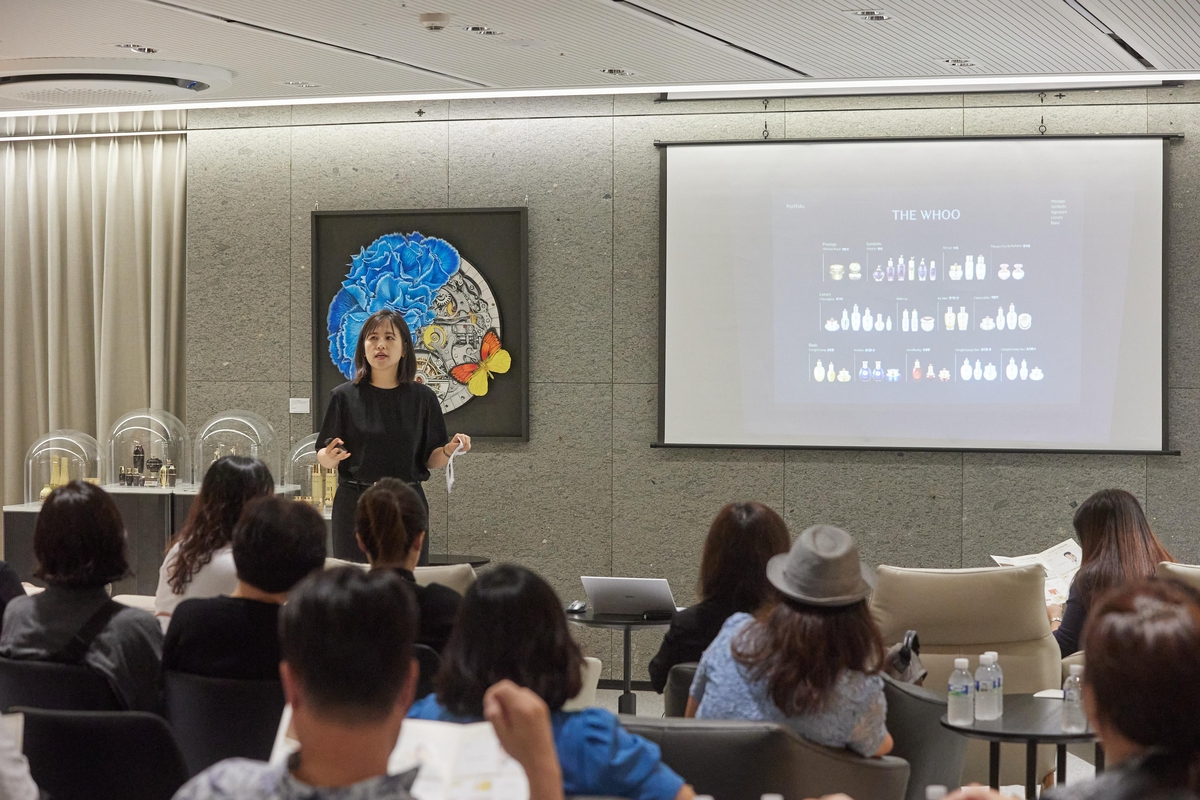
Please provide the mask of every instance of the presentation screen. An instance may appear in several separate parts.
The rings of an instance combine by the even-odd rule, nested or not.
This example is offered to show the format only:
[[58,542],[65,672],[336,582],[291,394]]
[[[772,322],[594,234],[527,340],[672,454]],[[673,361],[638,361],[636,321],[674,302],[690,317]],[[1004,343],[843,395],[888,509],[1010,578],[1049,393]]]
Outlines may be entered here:
[[1163,253],[1163,140],[1158,138],[1076,138],[757,143],[665,145],[661,443],[682,445],[1043,450],[1156,451],[1164,450]]

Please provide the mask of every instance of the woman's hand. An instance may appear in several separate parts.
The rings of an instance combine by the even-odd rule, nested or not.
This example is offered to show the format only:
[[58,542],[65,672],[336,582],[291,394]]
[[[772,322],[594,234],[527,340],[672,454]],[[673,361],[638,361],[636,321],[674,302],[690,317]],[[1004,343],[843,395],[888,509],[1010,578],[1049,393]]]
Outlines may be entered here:
[[351,453],[347,451],[342,447],[344,441],[339,438],[334,438],[324,447],[317,451],[317,459],[320,465],[326,469],[332,470],[337,468],[338,464],[345,459],[350,457]]
[[464,453],[470,451],[471,447],[471,440],[468,435],[460,433],[456,433],[452,438],[448,444],[443,447],[444,454],[449,458],[458,448],[461,444]]
[[1052,630],[1056,629],[1061,623],[1063,615],[1063,606],[1059,604],[1047,604],[1047,617],[1050,622]]

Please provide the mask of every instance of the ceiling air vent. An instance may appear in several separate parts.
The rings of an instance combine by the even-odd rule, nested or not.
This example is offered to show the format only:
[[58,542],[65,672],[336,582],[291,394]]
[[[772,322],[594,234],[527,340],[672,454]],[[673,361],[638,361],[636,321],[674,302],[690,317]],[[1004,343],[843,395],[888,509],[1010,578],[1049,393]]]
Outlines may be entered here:
[[890,20],[892,18],[882,10],[878,9],[859,9],[844,12],[863,21],[878,22]]
[[136,59],[53,59],[0,59],[0,97],[33,106],[78,107],[102,107],[166,103],[191,100],[229,87],[232,78],[228,71],[215,67],[177,62]]

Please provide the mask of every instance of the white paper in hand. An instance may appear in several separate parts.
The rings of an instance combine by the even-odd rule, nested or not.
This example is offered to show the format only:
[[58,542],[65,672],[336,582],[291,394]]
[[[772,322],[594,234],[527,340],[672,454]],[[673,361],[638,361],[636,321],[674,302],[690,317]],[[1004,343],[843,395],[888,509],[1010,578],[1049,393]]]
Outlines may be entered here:
[[450,456],[445,468],[447,490],[447,494],[451,493],[455,482],[454,471],[454,461],[455,457],[464,451],[464,446],[461,439],[456,449]]
[[388,773],[398,774],[419,766],[419,771],[410,792],[417,800],[529,800],[529,787],[523,768],[503,750],[490,722],[465,724],[409,719],[404,721],[398,741],[389,760]]

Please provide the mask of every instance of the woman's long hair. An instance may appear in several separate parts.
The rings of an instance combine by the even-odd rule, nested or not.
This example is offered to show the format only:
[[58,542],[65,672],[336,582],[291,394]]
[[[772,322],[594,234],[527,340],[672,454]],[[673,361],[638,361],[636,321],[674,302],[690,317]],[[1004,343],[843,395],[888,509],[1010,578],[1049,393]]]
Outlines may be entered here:
[[371,564],[400,564],[407,558],[417,537],[425,530],[425,510],[420,498],[412,488],[398,479],[384,477],[362,493],[355,509],[354,527]]
[[787,552],[790,546],[790,538],[786,524],[774,510],[760,502],[738,502],[725,505],[714,518],[703,547],[697,591],[700,599],[727,598],[736,611],[754,612],[776,597],[776,593],[766,577],[766,563],[772,556]]
[[1175,560],[1153,533],[1138,501],[1131,493],[1118,489],[1105,489],[1097,492],[1085,500],[1074,513],[1073,524],[1081,545],[1082,562],[1074,581],[1085,609],[1090,608],[1093,600],[1108,590],[1124,583],[1154,576],[1158,562]]
[[1129,583],[1097,599],[1084,628],[1083,639],[1087,656],[1083,680],[1091,692],[1095,714],[1124,737],[1152,751],[1150,769],[1159,786],[1200,791],[1200,694],[1195,684],[1200,665],[1200,593],[1176,581],[1154,580]]
[[231,543],[232,531],[246,503],[254,498],[274,494],[274,482],[269,468],[261,460],[243,456],[225,456],[214,462],[205,474],[184,526],[167,547],[179,545],[177,556],[167,571],[168,582],[174,594],[183,594],[187,586],[201,567],[210,562],[214,551]]
[[506,678],[537,693],[553,711],[557,711],[581,689],[583,656],[570,634],[562,604],[549,584],[530,570],[506,563],[482,574],[468,589],[462,601],[435,680],[437,700],[454,715],[482,717],[484,692],[493,684]]
[[885,647],[880,629],[870,614],[865,600],[847,606],[827,607],[804,604],[782,596],[763,618],[752,623],[736,636],[732,643],[732,652],[736,661],[747,667],[756,680],[766,679],[769,693],[777,707],[788,717],[822,709],[845,669],[874,674],[881,669]]

